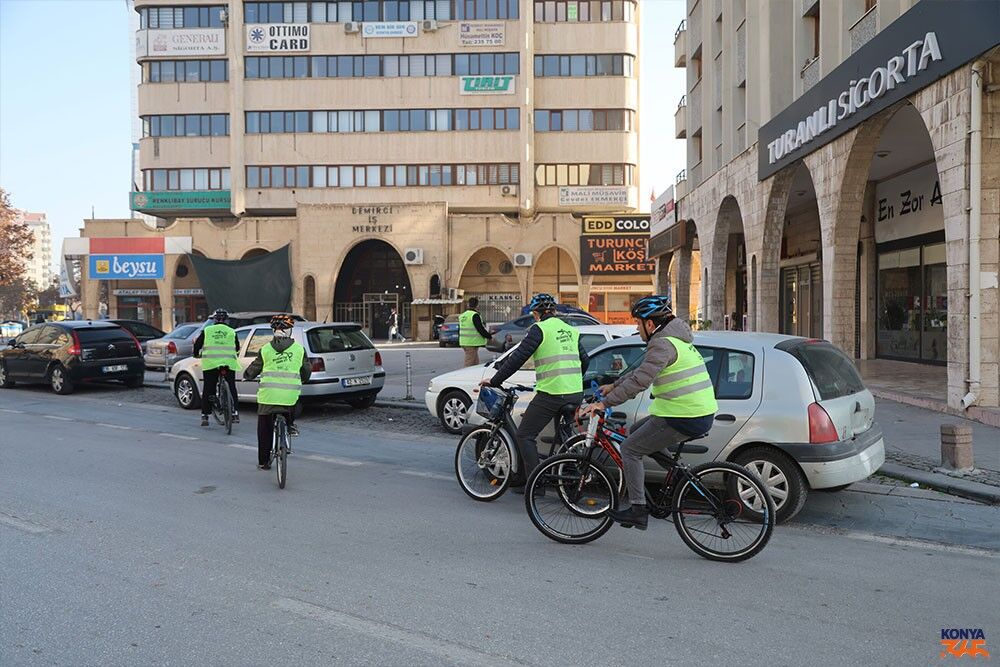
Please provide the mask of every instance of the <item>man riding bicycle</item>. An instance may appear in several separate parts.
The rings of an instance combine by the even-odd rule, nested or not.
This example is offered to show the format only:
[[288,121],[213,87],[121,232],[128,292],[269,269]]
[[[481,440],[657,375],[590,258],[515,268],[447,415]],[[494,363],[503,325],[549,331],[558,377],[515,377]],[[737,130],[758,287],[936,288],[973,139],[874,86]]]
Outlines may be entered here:
[[234,424],[239,422],[235,375],[240,368],[238,361],[239,344],[234,330],[226,324],[229,312],[220,308],[215,311],[212,316],[214,323],[202,329],[194,343],[193,355],[202,359],[201,367],[204,379],[201,421],[201,426],[205,427],[209,426],[209,417],[212,408],[211,403],[215,396],[221,367],[229,370],[225,377],[232,399],[232,420]]
[[258,413],[257,433],[258,443],[258,469],[270,470],[270,458],[275,415],[284,414],[288,424],[289,435],[298,436],[298,430],[293,424],[302,383],[307,382],[311,375],[311,368],[303,346],[294,340],[291,335],[295,322],[291,316],[282,314],[271,317],[272,340],[261,348],[256,359],[249,365],[244,374],[246,381],[261,377],[257,393]]
[[636,320],[640,335],[647,344],[645,357],[639,366],[613,383],[601,387],[603,401],[588,405],[580,413],[585,415],[624,403],[652,386],[653,401],[649,408],[649,415],[635,423],[621,449],[630,508],[609,512],[612,519],[624,526],[646,530],[649,512],[645,502],[643,456],[656,452],[685,440],[709,433],[717,407],[713,385],[702,356],[694,346],[692,331],[686,322],[675,318],[666,297],[654,295],[640,299],[632,308],[631,313]]
[[567,403],[577,404],[582,401],[582,375],[588,365],[588,356],[580,341],[579,331],[556,316],[556,302],[550,294],[535,294],[528,307],[536,321],[529,329],[523,340],[507,358],[491,379],[482,381],[480,385],[498,388],[530,358],[534,359],[536,378],[536,394],[525,410],[515,436],[521,462],[520,472],[511,480],[511,490],[522,494],[527,477],[538,464],[537,436],[558,414]]

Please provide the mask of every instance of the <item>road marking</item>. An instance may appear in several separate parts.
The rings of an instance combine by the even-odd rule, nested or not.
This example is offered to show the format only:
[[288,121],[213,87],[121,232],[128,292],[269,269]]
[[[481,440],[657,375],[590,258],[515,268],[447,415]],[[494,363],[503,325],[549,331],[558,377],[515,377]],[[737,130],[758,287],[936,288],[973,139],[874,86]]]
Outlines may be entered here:
[[132,427],[126,426],[107,423],[96,423],[95,425],[108,428],[120,430],[133,430]]
[[330,463],[339,465],[355,467],[364,465],[363,462],[354,460],[315,454],[309,454],[299,457],[299,458]]
[[64,421],[68,422],[70,421],[74,421],[73,419],[66,417],[55,415],[43,415],[45,418],[60,421]]
[[4,409],[0,408],[0,412],[2,412],[14,414],[24,414],[24,411],[20,410],[8,409]]
[[166,437],[185,440],[190,441],[196,441],[200,439],[192,436],[187,436],[176,434],[162,432],[157,435]]
[[400,474],[418,477],[448,481],[453,481],[455,477],[438,473],[418,471],[406,470],[400,472]]
[[782,530],[796,530],[807,532],[841,536],[846,538],[886,545],[921,549],[995,559],[1000,559],[1000,551],[990,549],[940,543],[911,538],[904,538],[881,535],[859,531],[831,528],[814,525],[799,525],[795,526],[784,526]]
[[525,665],[530,664],[511,658],[481,651],[475,648],[390,624],[369,619],[318,605],[289,598],[279,598],[272,603],[279,609],[332,626],[336,626],[366,636],[407,646],[448,661],[464,665],[488,667],[498,665]]
[[5,513],[0,513],[0,525],[5,525],[28,533],[37,534],[52,532],[52,529],[32,522],[20,519],[12,515]]
[[244,444],[230,443],[226,446],[241,449],[257,451],[255,450],[259,449],[255,446],[252,446]]
[[639,559],[652,560],[656,560],[652,557],[643,555],[621,551],[616,551],[615,553]]

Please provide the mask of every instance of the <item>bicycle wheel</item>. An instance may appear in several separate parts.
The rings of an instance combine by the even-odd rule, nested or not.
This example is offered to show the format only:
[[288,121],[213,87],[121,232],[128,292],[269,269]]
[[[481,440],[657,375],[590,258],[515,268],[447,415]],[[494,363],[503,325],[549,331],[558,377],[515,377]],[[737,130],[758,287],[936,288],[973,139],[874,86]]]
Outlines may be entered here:
[[[727,462],[709,462],[690,469],[691,478],[680,477],[672,499],[672,510],[675,527],[685,544],[699,555],[710,560],[726,562],[739,562],[755,556],[766,546],[772,534],[776,519],[773,501],[759,478],[742,466]],[[746,511],[746,506],[739,493],[733,489],[754,489],[763,501],[759,513]]]
[[488,502],[499,498],[509,487],[513,470],[516,466],[515,450],[508,434],[502,428],[491,438],[492,427],[484,426],[470,432],[460,440],[455,453],[455,468],[456,476],[461,487],[466,494],[477,501]]
[[613,523],[607,512],[617,507],[618,495],[610,479],[602,467],[580,455],[565,454],[551,457],[540,464],[529,476],[525,491],[525,504],[530,519],[538,530],[554,541],[570,544],[583,544],[598,538],[608,531]]
[[287,424],[284,417],[278,417],[275,423],[275,441],[276,446],[275,459],[275,465],[278,483],[280,489],[284,489],[287,481],[287,469],[288,439]]
[[[620,495],[623,488],[623,475],[621,470],[606,451],[599,449],[592,454],[592,461],[599,465],[611,479]],[[587,446],[586,442],[587,436],[583,434],[576,434],[562,442],[556,450],[555,455],[568,454],[574,454],[581,455],[586,453]]]
[[220,377],[218,395],[218,408],[222,414],[222,421],[227,435],[231,434],[232,430],[232,414],[233,400],[228,385],[223,378]]

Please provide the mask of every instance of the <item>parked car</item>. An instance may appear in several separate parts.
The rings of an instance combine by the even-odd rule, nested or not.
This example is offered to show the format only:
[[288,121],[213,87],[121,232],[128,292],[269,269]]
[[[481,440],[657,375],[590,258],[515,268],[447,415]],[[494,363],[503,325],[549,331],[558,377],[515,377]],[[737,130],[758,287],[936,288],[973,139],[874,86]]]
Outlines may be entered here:
[[[504,359],[512,352],[513,348],[494,360],[482,365],[467,367],[438,376],[432,379],[425,394],[425,403],[431,414],[437,417],[445,430],[453,434],[459,434],[470,417],[469,410],[478,394],[478,383],[483,379],[492,375],[499,362]],[[636,334],[636,327],[632,325],[588,325],[579,327],[582,343],[587,350],[592,350],[610,340]],[[523,368],[512,376],[511,382],[533,385],[535,381],[532,363],[530,359]],[[523,408],[523,400],[517,403]]]
[[[254,311],[250,312],[238,312],[230,313],[227,323],[234,329],[253,324],[268,324],[273,316],[281,313],[277,311]],[[305,321],[305,318],[296,314],[290,314],[291,318],[297,321]]]
[[152,340],[164,337],[166,333],[159,329],[144,322],[137,320],[126,320],[107,320],[113,323],[117,324],[131,333],[139,341],[144,355],[146,353],[147,343]]
[[446,317],[443,324],[439,328],[438,333],[439,347],[445,347],[450,346],[457,347],[459,343],[459,315],[453,314]]
[[16,384],[48,383],[57,394],[71,394],[77,385],[95,381],[120,380],[133,389],[142,386],[145,371],[140,345],[133,335],[118,325],[105,321],[62,321],[32,326],[15,338],[9,340],[5,348],[0,349],[0,387],[9,388]]
[[[528,328],[536,321],[530,313],[502,324],[489,326],[492,336],[487,342],[486,348],[491,351],[502,352],[509,350],[520,342],[527,333]],[[558,317],[569,324],[577,327],[589,325],[603,325],[601,321],[584,312],[580,311],[576,313],[566,312],[558,313]]]
[[[312,377],[302,388],[302,398],[343,401],[358,409],[366,409],[372,406],[384,385],[385,375],[381,355],[359,325],[354,323],[325,323],[297,322],[291,335],[305,347],[307,356],[312,366]],[[241,368],[235,379],[239,401],[256,402],[257,381],[244,381],[242,373],[257,356],[258,351],[271,340],[273,333],[270,327],[258,324],[239,328],[235,333],[240,344],[239,361]],[[177,401],[184,409],[194,409],[200,406],[203,386],[201,359],[190,357],[173,364],[167,375]]]
[[[851,359],[835,346],[825,341],[774,334],[711,331],[695,333],[695,344],[704,357],[714,383],[719,408],[712,431],[698,443],[709,448],[706,454],[685,454],[685,461],[692,465],[711,460],[729,460],[746,466],[762,477],[774,498],[778,521],[786,521],[801,510],[810,490],[840,490],[873,474],[886,460],[882,432],[874,419],[874,399],[862,381]],[[645,345],[637,335],[608,342],[592,352],[584,382],[610,383],[640,363],[645,353]],[[615,409],[630,425],[648,414],[651,393],[645,392]],[[511,382],[533,385],[535,372],[523,370],[511,377]],[[514,418],[517,423],[532,395],[523,395],[515,405]],[[431,387],[439,394],[448,375],[431,380]],[[662,476],[663,470],[648,460],[647,471],[650,476]],[[463,369],[484,377],[489,368]],[[482,419],[473,411],[468,420],[477,423]]]
[[194,343],[201,331],[208,323],[200,323],[192,322],[179,324],[168,334],[160,338],[147,341],[146,351],[144,357],[147,368],[161,370],[165,369],[168,365],[192,356]]

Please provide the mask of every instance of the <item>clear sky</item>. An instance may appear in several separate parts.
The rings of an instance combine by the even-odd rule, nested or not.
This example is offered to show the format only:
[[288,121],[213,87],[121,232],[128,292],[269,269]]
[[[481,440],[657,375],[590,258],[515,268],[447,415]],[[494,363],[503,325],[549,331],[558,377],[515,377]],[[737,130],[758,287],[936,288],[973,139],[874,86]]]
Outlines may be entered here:
[[[97,218],[129,217],[128,202],[131,164],[130,71],[132,37],[125,0],[0,0],[0,185],[10,192],[15,208],[46,212],[53,231],[53,251],[58,253],[63,237],[76,236],[84,218],[90,218],[92,207]],[[662,192],[684,166],[684,143],[674,139],[673,115],[684,86],[684,71],[673,67],[673,34],[685,11],[685,0],[641,0],[640,117],[640,202],[647,211],[650,191]]]

